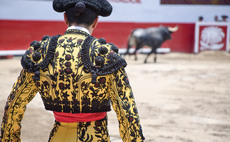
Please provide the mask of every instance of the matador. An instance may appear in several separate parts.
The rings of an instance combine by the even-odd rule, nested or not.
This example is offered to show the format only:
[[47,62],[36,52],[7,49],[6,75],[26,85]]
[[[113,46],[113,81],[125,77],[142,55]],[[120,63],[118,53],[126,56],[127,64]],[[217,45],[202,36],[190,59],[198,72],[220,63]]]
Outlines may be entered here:
[[143,142],[144,139],[137,109],[132,91],[125,68],[127,64],[124,58],[120,56],[118,48],[113,44],[108,42],[103,38],[96,38],[91,35],[97,24],[99,16],[108,17],[112,11],[112,5],[106,0],[53,0],[53,9],[57,12],[64,12],[64,19],[68,27],[64,34],[52,36],[45,36],[39,41],[33,41],[21,59],[21,64],[23,68],[6,102],[5,111],[1,127],[1,142],[12,141],[18,142],[21,141],[20,135],[21,133],[21,122],[27,105],[39,91],[46,110],[52,111],[55,118],[55,122],[53,128],[50,133],[49,142],[110,142],[107,125],[107,112],[113,109],[116,113],[118,121],[121,139],[125,142]]

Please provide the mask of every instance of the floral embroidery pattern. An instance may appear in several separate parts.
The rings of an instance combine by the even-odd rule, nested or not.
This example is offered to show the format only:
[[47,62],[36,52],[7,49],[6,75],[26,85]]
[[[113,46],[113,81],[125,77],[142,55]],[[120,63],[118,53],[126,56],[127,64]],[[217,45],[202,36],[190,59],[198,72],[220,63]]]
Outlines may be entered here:
[[[119,124],[120,132],[121,138],[122,136],[123,141],[128,142],[133,141],[131,142],[142,141],[145,139],[143,135],[137,110],[135,102],[132,91],[129,84],[126,72],[125,72],[124,68],[121,68],[120,70],[113,74],[113,82],[117,82],[112,86],[114,86],[111,92],[111,99],[114,111],[117,113]],[[121,101],[118,100],[123,100]]]
[[[22,70],[22,71],[16,82],[13,87],[11,92],[7,100],[5,108],[5,111],[1,127],[1,135],[0,139],[2,142],[14,140],[16,141],[20,141],[20,135],[21,131],[20,130],[21,126],[20,124],[24,114],[24,112],[26,108],[25,106],[31,101],[38,91],[36,87],[30,74],[29,74],[24,70]],[[16,113],[11,113],[15,111]]]

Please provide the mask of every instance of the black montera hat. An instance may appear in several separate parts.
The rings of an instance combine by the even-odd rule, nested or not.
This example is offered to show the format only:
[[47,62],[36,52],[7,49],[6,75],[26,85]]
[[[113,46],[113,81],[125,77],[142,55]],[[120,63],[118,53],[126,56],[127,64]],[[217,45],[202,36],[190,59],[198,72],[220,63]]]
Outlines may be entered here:
[[76,6],[74,5],[80,2],[84,3],[86,6],[87,7],[91,9],[99,15],[104,16],[104,17],[109,16],[112,12],[112,7],[110,3],[106,0],[54,0],[53,3],[53,9],[57,12],[63,12],[67,10],[67,9]]

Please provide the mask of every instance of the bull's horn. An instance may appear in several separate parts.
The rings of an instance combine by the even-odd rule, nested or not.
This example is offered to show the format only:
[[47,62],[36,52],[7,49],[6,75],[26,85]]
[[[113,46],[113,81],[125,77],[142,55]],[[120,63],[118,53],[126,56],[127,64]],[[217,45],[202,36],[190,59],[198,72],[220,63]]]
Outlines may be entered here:
[[170,32],[174,32],[178,30],[178,26],[174,26],[176,27],[168,27],[168,29]]

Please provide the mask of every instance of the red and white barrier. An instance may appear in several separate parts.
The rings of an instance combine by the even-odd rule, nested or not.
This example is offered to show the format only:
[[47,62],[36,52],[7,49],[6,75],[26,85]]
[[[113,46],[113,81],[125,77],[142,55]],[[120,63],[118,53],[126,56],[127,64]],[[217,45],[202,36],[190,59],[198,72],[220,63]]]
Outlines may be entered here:
[[[155,26],[172,26],[170,27],[178,26],[179,30],[172,34],[172,39],[165,42],[161,48],[170,48],[170,52],[179,52],[192,53],[194,52],[195,30],[195,23],[202,12],[204,19],[206,20],[210,20],[216,15],[226,14],[230,16],[229,7],[225,6],[218,6],[180,5],[161,5],[159,0],[110,0],[113,7],[113,12],[111,16],[106,18],[102,17],[99,18],[99,23],[93,34],[94,36],[99,38],[104,37],[108,42],[112,42],[120,48],[125,49],[127,45],[128,36],[133,29],[138,28],[145,28]],[[34,40],[40,40],[45,35],[50,35],[63,34],[67,28],[63,20],[63,13],[56,13],[52,8],[52,1],[30,0],[18,0],[14,1],[4,0],[0,0],[0,55],[12,54],[16,55],[20,54],[29,47],[30,43]]]

